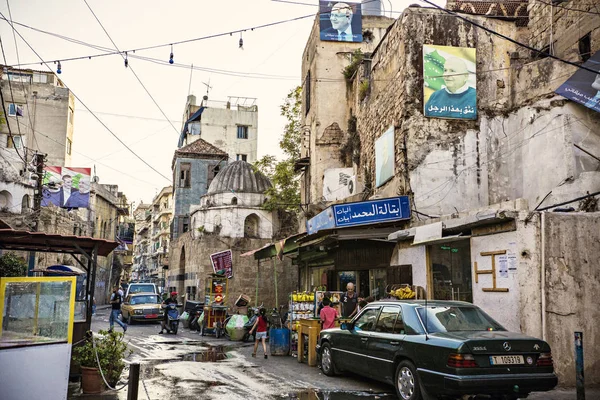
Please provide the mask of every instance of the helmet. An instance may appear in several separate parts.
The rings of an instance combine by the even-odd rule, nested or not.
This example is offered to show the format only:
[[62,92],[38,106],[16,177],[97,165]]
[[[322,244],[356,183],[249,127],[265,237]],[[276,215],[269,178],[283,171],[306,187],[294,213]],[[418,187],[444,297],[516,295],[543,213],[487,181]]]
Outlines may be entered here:
[[179,294],[178,293],[174,291],[169,294],[172,296]]

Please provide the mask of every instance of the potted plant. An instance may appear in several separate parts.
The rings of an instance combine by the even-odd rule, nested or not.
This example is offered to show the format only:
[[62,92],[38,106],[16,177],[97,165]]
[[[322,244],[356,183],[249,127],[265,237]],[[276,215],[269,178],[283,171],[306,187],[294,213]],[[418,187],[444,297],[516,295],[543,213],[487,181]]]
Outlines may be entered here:
[[88,339],[80,346],[74,348],[74,360],[81,366],[82,372],[82,387],[83,393],[100,393],[103,391],[104,383],[98,367],[98,360],[107,383],[112,387],[115,387],[125,366],[123,359],[133,352],[127,348],[127,344],[123,341],[124,335],[115,331],[111,332],[100,330],[97,336],[92,337],[93,333],[88,331]]

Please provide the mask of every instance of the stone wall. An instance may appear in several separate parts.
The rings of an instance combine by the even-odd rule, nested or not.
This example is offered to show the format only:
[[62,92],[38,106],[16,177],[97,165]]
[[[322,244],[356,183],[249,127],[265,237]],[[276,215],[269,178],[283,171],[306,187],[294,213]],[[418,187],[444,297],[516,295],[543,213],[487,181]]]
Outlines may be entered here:
[[[574,0],[563,2],[554,6],[550,5],[551,1],[542,2],[530,0],[529,11],[530,45],[535,48],[549,50],[550,43],[553,42],[553,54],[559,57],[578,62],[591,55],[600,48],[600,6],[596,0]],[[580,49],[580,42],[588,33],[592,49],[591,54],[582,54],[584,46]]]
[[600,290],[600,269],[598,265],[600,250],[600,213],[576,214],[546,213],[544,258],[545,264],[546,339],[552,347],[555,368],[561,379],[561,385],[575,386],[574,341],[574,331],[582,331],[584,335],[585,375],[587,385],[600,385],[600,334],[598,324],[600,313],[598,306],[597,294]]
[[[227,305],[232,306],[235,301],[240,294],[245,294],[251,297],[253,306],[256,300],[256,288],[258,275],[258,304],[263,303],[265,307],[275,307],[275,291],[277,291],[278,305],[287,305],[288,294],[297,288],[298,278],[297,268],[291,265],[291,261],[287,258],[275,261],[277,274],[277,289],[275,289],[275,274],[272,260],[263,260],[260,264],[252,256],[240,257],[243,253],[263,247],[270,242],[270,240],[241,238],[227,238],[214,235],[203,235],[195,239],[192,238],[191,232],[187,232],[171,242],[167,279],[169,287],[176,287],[179,293],[185,293],[187,286],[197,287],[197,298],[203,301],[206,278],[213,270],[209,256],[214,253],[232,248],[233,258],[233,278],[229,281]],[[184,262],[182,262],[182,248],[185,253]]]

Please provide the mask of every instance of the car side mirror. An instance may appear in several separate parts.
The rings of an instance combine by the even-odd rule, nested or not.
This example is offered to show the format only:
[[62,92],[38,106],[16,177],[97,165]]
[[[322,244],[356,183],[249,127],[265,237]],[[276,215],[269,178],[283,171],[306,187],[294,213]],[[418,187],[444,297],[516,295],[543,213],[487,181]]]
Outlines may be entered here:
[[340,326],[341,330],[346,330],[351,331],[352,329],[352,324],[350,323],[343,322]]

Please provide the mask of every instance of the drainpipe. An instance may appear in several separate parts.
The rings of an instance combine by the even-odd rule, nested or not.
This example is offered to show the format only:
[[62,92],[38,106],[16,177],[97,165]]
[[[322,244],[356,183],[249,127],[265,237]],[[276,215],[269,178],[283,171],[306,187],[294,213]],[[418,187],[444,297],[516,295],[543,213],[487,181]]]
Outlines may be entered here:
[[542,336],[542,340],[545,341],[547,336],[546,331],[546,281],[545,277],[546,273],[546,256],[545,252],[546,242],[546,235],[545,231],[546,227],[546,212],[541,212],[541,274],[540,278],[541,288],[541,314]]

